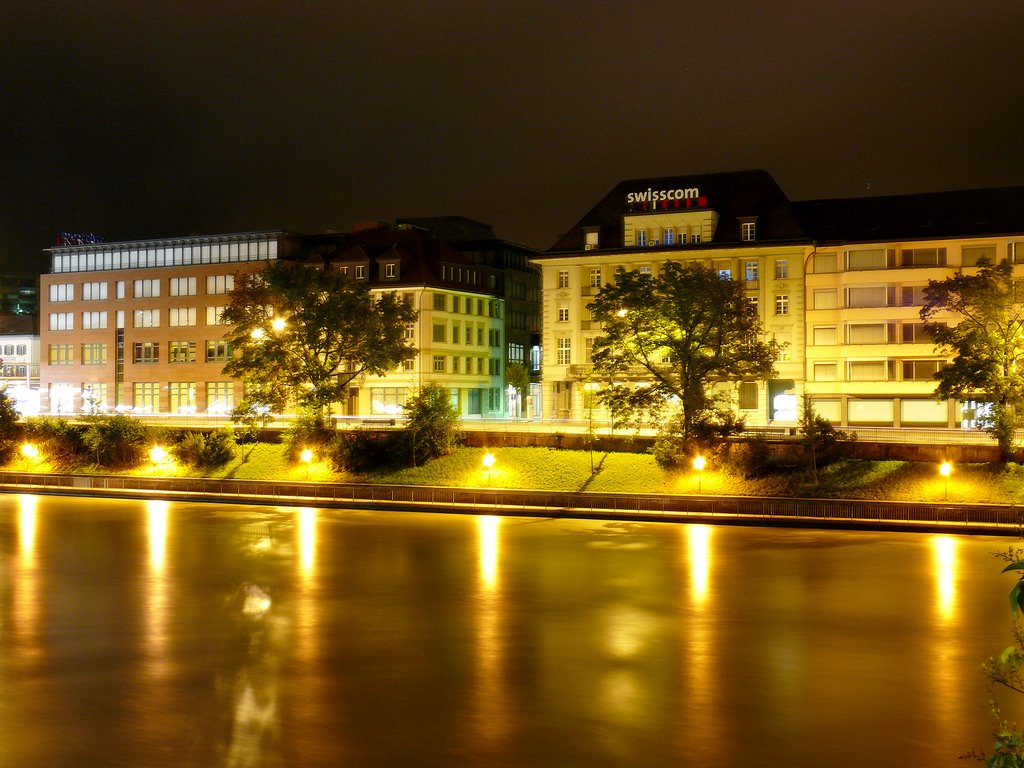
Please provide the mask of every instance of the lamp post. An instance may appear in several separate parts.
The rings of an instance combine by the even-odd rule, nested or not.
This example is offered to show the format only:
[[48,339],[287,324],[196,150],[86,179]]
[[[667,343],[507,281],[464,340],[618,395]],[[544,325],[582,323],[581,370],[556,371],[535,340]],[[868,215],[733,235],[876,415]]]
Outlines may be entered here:
[[595,473],[594,466],[593,450],[594,436],[593,403],[595,395],[595,391],[599,389],[599,385],[594,382],[587,382],[583,385],[588,412],[588,443],[590,458],[590,469],[592,477]]
[[698,474],[698,493],[702,493],[702,472],[705,467],[706,461],[702,455],[698,455],[693,460],[693,466]]
[[486,473],[486,480],[488,487],[490,484],[490,472],[496,458],[488,451],[483,458],[482,462]]
[[939,472],[944,480],[944,500],[948,501],[948,479],[952,469],[951,462],[945,461],[939,466]]
[[310,462],[312,461],[313,455],[312,451],[308,448],[303,450],[300,456],[301,460],[305,463],[306,467],[306,479],[308,482],[309,476],[309,472]]

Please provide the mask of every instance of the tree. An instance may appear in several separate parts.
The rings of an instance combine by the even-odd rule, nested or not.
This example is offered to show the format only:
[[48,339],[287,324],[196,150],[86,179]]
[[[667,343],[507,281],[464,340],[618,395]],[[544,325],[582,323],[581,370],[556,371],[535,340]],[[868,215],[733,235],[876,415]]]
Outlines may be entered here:
[[517,404],[520,413],[512,414],[517,417],[521,416],[525,408],[526,396],[529,390],[530,376],[528,369],[522,363],[511,363],[506,368],[506,381],[518,392]]
[[5,388],[0,388],[0,463],[6,463],[14,455],[18,439],[18,428],[17,423],[20,415],[15,406],[13,401],[8,395]]
[[802,398],[799,426],[800,437],[804,452],[804,459],[816,484],[818,480],[818,469],[834,461],[838,452],[838,444],[852,438],[846,431],[835,428],[830,421],[815,412],[811,398],[805,393]]
[[[957,398],[962,400],[983,397],[991,399],[993,407],[993,425],[987,429],[997,441],[1004,462],[1012,457],[1015,432],[1020,420],[1020,410],[1024,397],[1024,304],[1019,300],[1013,278],[1013,268],[1006,259],[997,265],[981,262],[977,274],[967,275],[960,272],[941,281],[930,280],[924,292],[924,304],[919,314],[927,331],[941,348],[952,356],[952,361],[936,373],[936,397],[940,399]],[[951,313],[956,319],[955,325],[944,322]]]
[[323,422],[331,405],[343,401],[351,381],[363,373],[382,375],[393,370],[416,352],[405,340],[405,327],[417,318],[416,310],[395,291],[372,295],[366,283],[354,281],[336,270],[310,268],[291,262],[277,261],[259,273],[239,275],[222,318],[233,327],[224,335],[236,352],[223,371],[246,382],[246,404],[265,405],[279,413],[286,397]]
[[[748,303],[740,282],[721,278],[717,272],[701,265],[666,262],[657,278],[637,271],[617,270],[614,283],[604,286],[590,306],[594,320],[601,322],[604,333],[595,340],[593,351],[594,371],[613,383],[599,394],[618,425],[635,421],[641,414],[660,422],[666,407],[676,412],[663,422],[685,441],[706,432],[735,431],[741,425],[725,407],[727,398],[721,387],[722,383],[771,378],[781,345],[763,339],[763,328],[755,309]],[[643,385],[634,387],[614,385],[626,377],[645,379]]]
[[406,403],[405,412],[412,443],[412,460],[414,465],[424,463],[430,459],[449,454],[457,447],[460,436],[459,428],[460,418],[457,408],[452,404],[449,391],[436,384],[427,384]]

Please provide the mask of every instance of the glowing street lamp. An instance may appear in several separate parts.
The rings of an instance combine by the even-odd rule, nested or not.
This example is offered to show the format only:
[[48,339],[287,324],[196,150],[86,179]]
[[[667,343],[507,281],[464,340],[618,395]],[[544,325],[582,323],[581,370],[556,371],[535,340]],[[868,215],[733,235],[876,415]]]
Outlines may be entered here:
[[308,448],[303,450],[300,456],[301,460],[305,463],[306,467],[306,479],[308,482],[309,476],[309,469],[313,456],[313,452]]
[[162,464],[168,460],[168,452],[162,446],[154,446],[150,451],[150,457],[152,462],[156,464]]
[[952,469],[952,464],[946,460],[940,465],[939,470],[940,475],[944,478],[944,500],[948,500],[948,479]]
[[488,487],[490,484],[490,472],[496,458],[488,451],[483,458],[482,462],[486,472],[486,476]]
[[34,444],[25,442],[21,448],[21,452],[24,457],[31,459],[36,459],[39,453],[38,448]]
[[698,472],[698,493],[702,492],[701,482],[702,480],[702,473],[706,464],[705,458],[701,455],[697,455],[693,460],[693,468]]
[[276,332],[280,332],[285,326],[285,320],[281,317],[276,317],[272,322],[272,329]]

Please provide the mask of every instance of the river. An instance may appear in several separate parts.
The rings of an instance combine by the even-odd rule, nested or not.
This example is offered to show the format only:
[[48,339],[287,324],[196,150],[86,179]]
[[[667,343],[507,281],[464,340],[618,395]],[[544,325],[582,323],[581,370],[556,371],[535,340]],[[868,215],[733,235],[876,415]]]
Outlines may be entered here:
[[992,554],[1016,541],[986,537],[352,511],[198,503],[6,495],[0,497],[0,766],[54,768],[90,766],[418,766],[724,766],[964,766],[959,754],[992,745],[991,726],[981,662],[1011,643],[1007,577]]

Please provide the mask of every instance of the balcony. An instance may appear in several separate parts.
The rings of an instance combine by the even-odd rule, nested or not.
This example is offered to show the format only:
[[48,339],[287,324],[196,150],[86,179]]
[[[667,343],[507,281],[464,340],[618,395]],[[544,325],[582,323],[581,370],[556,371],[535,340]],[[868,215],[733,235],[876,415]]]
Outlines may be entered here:
[[603,326],[600,321],[592,320],[585,320],[581,322],[581,330],[587,331],[590,330],[601,330]]

